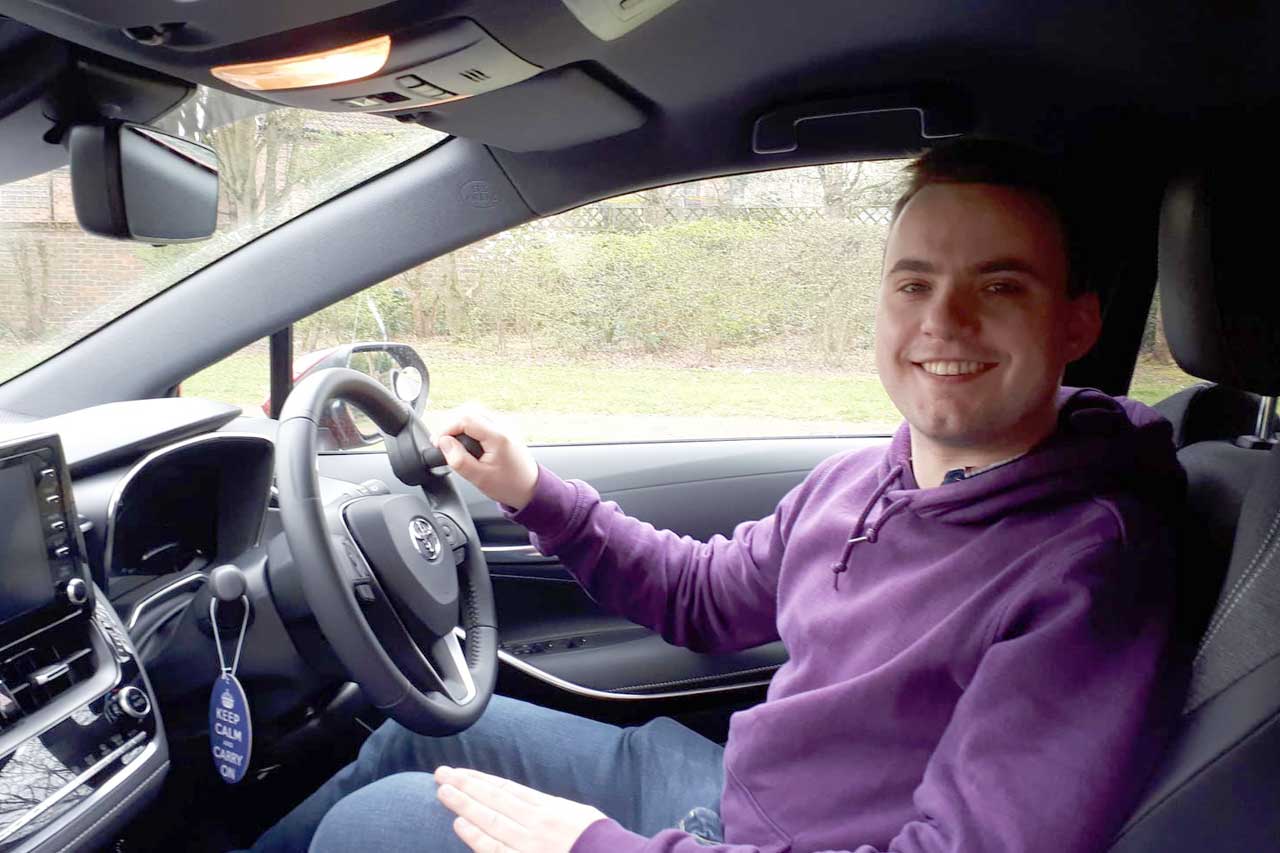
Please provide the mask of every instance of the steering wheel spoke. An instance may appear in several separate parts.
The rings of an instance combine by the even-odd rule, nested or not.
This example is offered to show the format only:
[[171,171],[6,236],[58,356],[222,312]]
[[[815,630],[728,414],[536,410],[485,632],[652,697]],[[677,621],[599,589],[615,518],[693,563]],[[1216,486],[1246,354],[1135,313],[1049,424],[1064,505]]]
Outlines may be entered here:
[[458,636],[452,631],[442,637],[437,638],[425,655],[428,663],[432,665],[443,692],[459,705],[465,705],[476,697],[477,689],[466,660],[465,654]]

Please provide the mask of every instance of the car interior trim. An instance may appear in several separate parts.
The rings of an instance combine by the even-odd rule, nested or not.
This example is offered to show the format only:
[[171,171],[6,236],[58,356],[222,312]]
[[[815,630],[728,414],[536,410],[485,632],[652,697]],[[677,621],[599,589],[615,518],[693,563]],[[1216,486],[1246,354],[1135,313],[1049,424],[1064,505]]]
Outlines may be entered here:
[[132,631],[145,611],[176,593],[191,585],[198,586],[208,581],[208,575],[202,571],[185,576],[166,585],[143,598],[134,605],[126,622],[127,630]]
[[700,676],[684,679],[630,685],[614,688],[614,692],[622,692],[695,683],[717,680],[729,676],[735,677],[768,672],[771,676],[780,668],[781,664],[773,664],[764,666],[714,675]]
[[499,660],[526,674],[547,684],[587,698],[617,701],[655,700],[679,698],[743,690],[769,685],[770,679],[727,685],[723,685],[657,693],[625,693],[597,690],[564,680],[530,664],[510,653],[500,649],[497,652]]
[[[19,831],[45,812],[59,803],[79,787],[109,769],[114,761],[139,745],[147,739],[147,732],[141,731],[70,780],[55,792],[34,806],[0,831],[0,843]],[[127,766],[134,766],[138,763],[136,759]]]
[[[20,850],[38,849],[51,837],[62,831],[63,827],[79,815],[87,813],[119,787],[141,768],[146,767],[159,748],[154,738],[141,752],[73,810],[61,816],[38,834]],[[168,770],[170,761],[166,760],[155,768],[150,776],[136,787],[110,811],[68,844],[61,848],[59,852],[74,849],[85,833],[93,831],[100,821],[107,818],[117,809],[124,806],[138,792],[144,790],[147,782]],[[94,776],[90,767],[89,776]],[[98,762],[105,766],[108,762]],[[69,791],[76,788],[69,786]]]
[[[115,537],[117,526],[117,513],[121,499],[132,481],[154,462],[167,456],[195,445],[224,441],[254,440],[264,442],[274,447],[274,443],[270,437],[260,434],[244,432],[214,432],[188,438],[153,451],[133,465],[115,485],[108,501],[106,512],[107,523],[103,556],[103,569],[109,574],[113,567]],[[253,546],[259,545],[265,528],[266,512],[270,499],[269,489],[263,504],[263,512]]]
[[[64,853],[76,849],[84,838],[98,830],[100,826],[142,793],[148,790],[148,786],[158,777],[163,778],[171,763],[166,759],[154,769],[148,777],[140,782],[123,798],[66,844],[59,849],[58,853]],[[86,799],[82,809],[91,809],[120,785],[125,774],[121,773],[106,783],[103,787]],[[153,741],[127,767],[145,766],[147,762],[158,750]],[[25,853],[40,846],[47,838],[42,834],[36,838],[33,846],[22,848],[21,853]],[[54,832],[59,831],[60,827],[56,823],[52,828]]]
[[[111,643],[97,624],[91,622],[92,630],[89,635],[96,657],[110,665],[103,666],[87,679],[73,685],[40,709],[38,714],[26,716],[9,727],[0,737],[0,756],[8,755],[25,741],[40,736],[61,723],[78,708],[107,694],[120,682],[122,675],[120,663],[111,650]],[[67,620],[60,620],[45,626],[31,636],[47,631]],[[78,613],[71,615],[82,616]]]
[[72,612],[23,636],[0,647],[0,653],[39,634],[75,618],[81,614],[78,612]]
[[550,562],[552,558],[545,557],[535,546],[531,545],[492,546],[490,545],[482,546],[481,550],[488,560],[495,562],[499,565],[517,563],[537,563]]

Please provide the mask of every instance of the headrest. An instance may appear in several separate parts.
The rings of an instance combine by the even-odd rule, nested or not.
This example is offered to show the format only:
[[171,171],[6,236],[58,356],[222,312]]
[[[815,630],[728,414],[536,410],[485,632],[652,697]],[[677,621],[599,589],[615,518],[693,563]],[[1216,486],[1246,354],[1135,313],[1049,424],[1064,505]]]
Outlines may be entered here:
[[1154,408],[1172,424],[1174,444],[1177,449],[1203,441],[1233,439],[1238,436],[1251,435],[1255,430],[1260,400],[1257,395],[1222,385],[1199,383],[1182,390],[1154,404]]
[[1169,347],[1182,370],[1204,379],[1267,396],[1280,396],[1280,238],[1274,206],[1280,198],[1271,166],[1248,157],[1249,172],[1235,166],[1215,166],[1179,177],[1170,183],[1164,197],[1159,230],[1158,278],[1163,319]]

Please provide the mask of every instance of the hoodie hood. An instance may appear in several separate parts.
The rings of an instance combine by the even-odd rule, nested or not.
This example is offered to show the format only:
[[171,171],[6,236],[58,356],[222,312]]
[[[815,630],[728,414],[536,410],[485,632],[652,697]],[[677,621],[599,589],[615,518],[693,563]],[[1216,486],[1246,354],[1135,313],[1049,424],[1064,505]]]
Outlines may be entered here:
[[1152,408],[1131,399],[1111,397],[1097,390],[1063,387],[1057,393],[1058,427],[1054,434],[1020,458],[979,475],[932,489],[917,488],[910,466],[910,427],[904,422],[896,432],[880,466],[882,477],[893,484],[881,493],[891,504],[900,503],[918,515],[956,524],[984,523],[1033,506],[1038,507],[1121,491],[1133,493],[1166,509],[1182,502],[1186,477],[1176,457],[1171,424]]

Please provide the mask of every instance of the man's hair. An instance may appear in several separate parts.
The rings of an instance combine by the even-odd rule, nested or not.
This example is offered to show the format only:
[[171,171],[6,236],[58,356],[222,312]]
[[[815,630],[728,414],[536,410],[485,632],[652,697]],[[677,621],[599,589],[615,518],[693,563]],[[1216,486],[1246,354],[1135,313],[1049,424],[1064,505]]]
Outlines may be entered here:
[[894,223],[913,197],[926,186],[937,184],[987,184],[1013,188],[1034,194],[1049,206],[1060,224],[1067,255],[1068,275],[1067,288],[1069,296],[1075,297],[1091,291],[1084,271],[1079,236],[1063,179],[1061,163],[1034,149],[1015,143],[992,139],[963,138],[936,146],[918,157],[906,167],[908,185],[893,207]]

